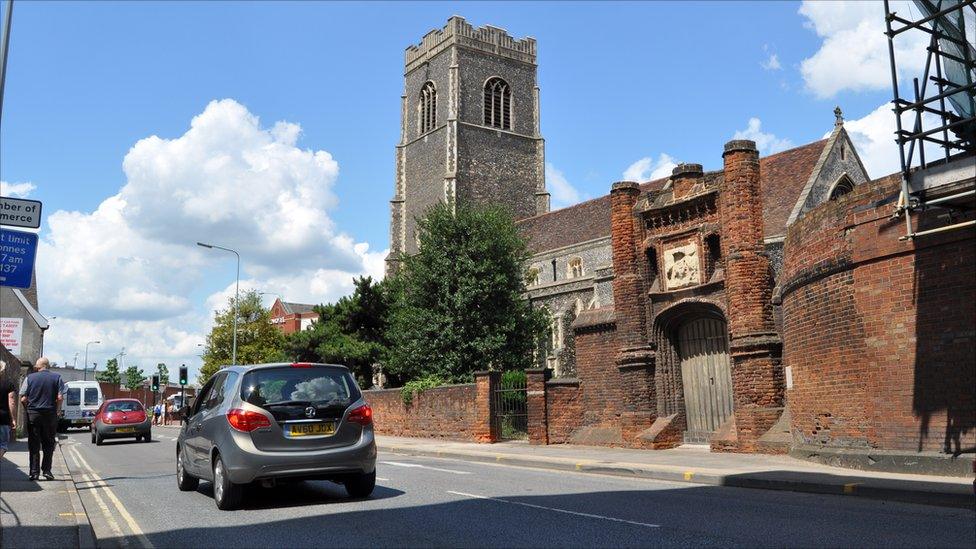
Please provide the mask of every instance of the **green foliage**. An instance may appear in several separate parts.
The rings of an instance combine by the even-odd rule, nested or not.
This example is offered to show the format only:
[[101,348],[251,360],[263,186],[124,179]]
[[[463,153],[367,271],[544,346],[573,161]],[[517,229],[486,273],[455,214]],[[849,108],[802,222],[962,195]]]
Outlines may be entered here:
[[111,384],[117,386],[121,385],[122,377],[119,368],[118,361],[116,358],[112,358],[107,361],[105,370],[100,372],[96,372],[95,377],[97,381]]
[[405,405],[410,406],[412,403],[415,395],[428,389],[434,388],[445,384],[443,380],[433,375],[406,382],[400,390],[400,395],[402,400]]
[[167,365],[164,363],[158,363],[157,368],[156,374],[159,375],[160,381],[160,386],[163,390],[168,386],[169,382],[169,371]]
[[454,213],[446,205],[438,204],[419,223],[420,251],[416,255],[403,257],[401,274],[392,283],[396,299],[392,317],[390,335],[392,346],[387,369],[391,377],[404,381],[434,375],[448,382],[468,382],[477,369],[511,370],[524,369],[531,366],[534,343],[547,326],[540,310],[534,310],[523,296],[526,286],[524,266],[529,257],[525,244],[510,214],[497,208],[477,208],[459,205]]
[[[270,321],[270,311],[263,307],[260,296],[256,290],[249,290],[241,295],[238,316],[237,339],[237,364],[252,364],[287,360],[284,351],[284,335]],[[202,386],[215,373],[224,366],[231,365],[233,336],[234,298],[230,298],[226,309],[216,312],[214,326],[206,340],[203,357],[204,362],[197,382]]]
[[124,385],[128,390],[132,391],[142,387],[143,383],[146,379],[146,377],[141,369],[134,365],[128,367],[125,371],[125,380]]
[[320,319],[309,329],[291,334],[287,339],[284,346],[287,357],[294,361],[333,363],[348,366],[364,389],[372,385],[372,365],[382,361],[387,354],[388,344],[386,337],[390,304],[389,293],[384,283],[374,283],[370,277],[361,277],[354,280],[355,290],[352,295],[343,297],[337,303],[317,306]]

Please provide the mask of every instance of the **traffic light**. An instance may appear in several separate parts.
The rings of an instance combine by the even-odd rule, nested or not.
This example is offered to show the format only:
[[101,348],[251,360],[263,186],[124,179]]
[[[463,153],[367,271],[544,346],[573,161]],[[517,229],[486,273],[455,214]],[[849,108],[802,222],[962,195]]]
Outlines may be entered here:
[[188,375],[188,368],[184,365],[182,365],[179,370],[179,385],[183,386],[187,385]]
[[152,378],[152,382],[151,387],[153,392],[158,392],[159,389],[160,379],[159,375],[153,375]]

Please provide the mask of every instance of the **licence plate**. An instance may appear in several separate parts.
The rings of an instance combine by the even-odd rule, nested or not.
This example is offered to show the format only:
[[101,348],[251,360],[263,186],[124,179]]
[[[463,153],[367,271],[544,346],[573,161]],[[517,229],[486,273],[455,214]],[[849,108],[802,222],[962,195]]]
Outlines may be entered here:
[[123,428],[118,428],[114,431],[117,433],[124,433],[135,432],[136,430],[135,428],[125,427],[121,427]]
[[317,423],[295,424],[290,425],[289,430],[290,437],[314,436],[319,435],[331,435],[335,433],[335,424],[331,422],[327,422],[325,423]]
[[81,424],[88,423],[86,420],[82,419],[76,419],[72,420],[72,423],[77,424]]

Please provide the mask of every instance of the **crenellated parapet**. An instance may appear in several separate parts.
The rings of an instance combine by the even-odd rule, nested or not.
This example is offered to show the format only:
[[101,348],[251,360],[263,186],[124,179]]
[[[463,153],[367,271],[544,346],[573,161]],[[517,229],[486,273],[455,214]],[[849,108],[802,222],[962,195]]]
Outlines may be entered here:
[[456,45],[493,54],[534,65],[536,64],[536,42],[534,38],[528,37],[520,39],[513,38],[503,29],[488,25],[477,28],[466,22],[465,18],[453,15],[442,29],[429,31],[418,45],[410,45],[405,52],[405,73],[408,73],[452,45]]

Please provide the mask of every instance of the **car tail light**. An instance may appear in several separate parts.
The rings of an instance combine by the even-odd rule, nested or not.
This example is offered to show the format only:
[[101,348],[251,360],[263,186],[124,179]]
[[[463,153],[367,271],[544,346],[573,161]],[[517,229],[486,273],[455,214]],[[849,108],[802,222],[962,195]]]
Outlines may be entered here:
[[102,418],[103,423],[110,424],[112,424],[114,419],[112,413],[107,413],[103,415],[103,420]]
[[371,407],[365,404],[350,411],[347,417],[347,420],[364,426],[372,425],[372,417],[373,415]]
[[312,363],[302,362],[291,363],[291,367],[296,368],[310,368],[314,365]]
[[227,419],[232,428],[239,431],[246,432],[250,432],[259,428],[270,427],[270,420],[264,415],[255,411],[240,409],[230,409],[226,415]]

